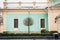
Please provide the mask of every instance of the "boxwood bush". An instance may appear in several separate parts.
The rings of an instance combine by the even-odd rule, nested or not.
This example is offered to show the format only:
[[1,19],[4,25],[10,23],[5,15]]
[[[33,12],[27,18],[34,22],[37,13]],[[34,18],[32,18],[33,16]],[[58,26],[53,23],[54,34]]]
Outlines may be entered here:
[[36,33],[38,34],[33,33],[31,34],[26,33],[25,35],[25,33],[19,34],[21,33],[17,33],[15,34],[16,33],[12,33],[6,32],[0,33],[0,36],[53,36],[53,32],[54,33],[58,31],[48,31],[44,29],[40,31],[42,32],[40,34]]
[[54,34],[52,33],[58,33],[58,31],[47,31],[46,29],[42,29],[44,30],[41,30],[41,35],[45,35],[48,36],[46,35],[51,36]]

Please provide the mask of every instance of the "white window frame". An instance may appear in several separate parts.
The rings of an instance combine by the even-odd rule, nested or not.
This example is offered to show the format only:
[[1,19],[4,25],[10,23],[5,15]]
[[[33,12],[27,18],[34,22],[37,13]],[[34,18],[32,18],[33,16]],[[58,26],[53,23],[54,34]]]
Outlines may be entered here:
[[[19,18],[13,18],[13,22],[12,20],[13,24],[13,30],[16,31],[19,29]],[[18,19],[18,28],[14,28],[14,19]]]
[[[46,18],[43,17],[39,19],[39,26],[41,30],[44,29],[46,29]],[[45,28],[41,28],[41,19],[45,19]]]

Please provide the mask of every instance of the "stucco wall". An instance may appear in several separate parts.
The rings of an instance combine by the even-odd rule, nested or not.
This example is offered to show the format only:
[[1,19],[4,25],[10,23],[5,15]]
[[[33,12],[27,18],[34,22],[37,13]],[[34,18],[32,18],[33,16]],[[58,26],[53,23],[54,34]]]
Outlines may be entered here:
[[51,3],[55,5],[60,3],[60,0],[55,0]]
[[1,24],[0,26],[0,33],[3,33],[1,32],[6,31],[6,12],[2,12],[3,16],[2,14],[3,20],[2,26]]
[[55,21],[56,16],[60,15],[60,10],[54,9],[50,9],[48,13],[48,19],[49,31],[56,31],[56,30],[60,32],[60,29],[57,28],[60,28],[60,26],[57,26],[57,22],[56,24]]
[[30,26],[30,31],[33,32],[40,32],[41,30],[40,26],[41,28],[40,23],[40,19],[43,18],[46,20],[46,24],[45,27],[46,25],[46,30],[48,30],[48,14],[29,14],[31,15],[27,14],[7,14],[6,17],[6,31],[15,31],[14,28],[14,18],[16,18],[20,21],[18,21],[19,23],[17,32],[18,31],[24,32],[24,31],[28,32],[28,26],[25,26],[23,22],[25,21],[23,20],[29,17],[32,18],[33,22],[33,24],[34,25]]
[[[3,20],[4,18],[3,23],[3,27],[1,29],[2,32],[7,31],[14,31],[14,27],[13,29],[14,24],[12,23],[14,23],[13,20],[14,18],[18,18],[19,20],[19,26],[18,31],[26,31],[27,32],[28,31],[28,27],[23,25],[23,21],[25,21],[23,19],[27,18],[29,16],[31,17],[33,19],[34,23],[30,28],[30,31],[33,32],[34,31],[35,32],[39,32],[39,34],[41,30],[40,25],[40,20],[41,18],[45,18],[46,23],[45,27],[46,25],[46,30],[48,30],[48,15],[47,10],[10,10],[3,10]],[[29,13],[29,11],[30,11],[30,16]]]

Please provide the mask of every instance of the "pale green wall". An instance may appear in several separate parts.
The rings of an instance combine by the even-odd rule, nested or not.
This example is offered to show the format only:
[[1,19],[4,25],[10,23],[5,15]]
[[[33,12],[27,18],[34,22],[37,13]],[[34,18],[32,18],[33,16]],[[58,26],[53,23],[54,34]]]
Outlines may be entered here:
[[51,3],[55,5],[60,3],[60,0],[55,0]]
[[39,31],[39,33],[41,29],[40,28],[40,21],[39,21],[42,17],[46,19],[46,30],[48,30],[48,14],[29,14],[31,15],[27,14],[7,14],[6,19],[7,17],[6,24],[6,31],[14,31],[13,26],[14,28],[14,24],[13,20],[14,18],[18,18],[19,20],[19,26],[18,31],[28,31],[28,26],[25,26],[23,22],[24,20],[25,19],[29,17],[30,16],[33,20],[34,24],[31,26],[30,27],[30,31]]

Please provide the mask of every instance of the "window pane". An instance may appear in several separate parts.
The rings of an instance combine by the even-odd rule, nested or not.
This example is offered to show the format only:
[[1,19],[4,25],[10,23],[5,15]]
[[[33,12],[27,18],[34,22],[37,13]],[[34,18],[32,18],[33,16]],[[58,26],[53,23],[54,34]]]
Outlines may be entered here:
[[14,19],[14,28],[18,28],[18,19]]
[[41,19],[41,28],[45,28],[45,19]]

